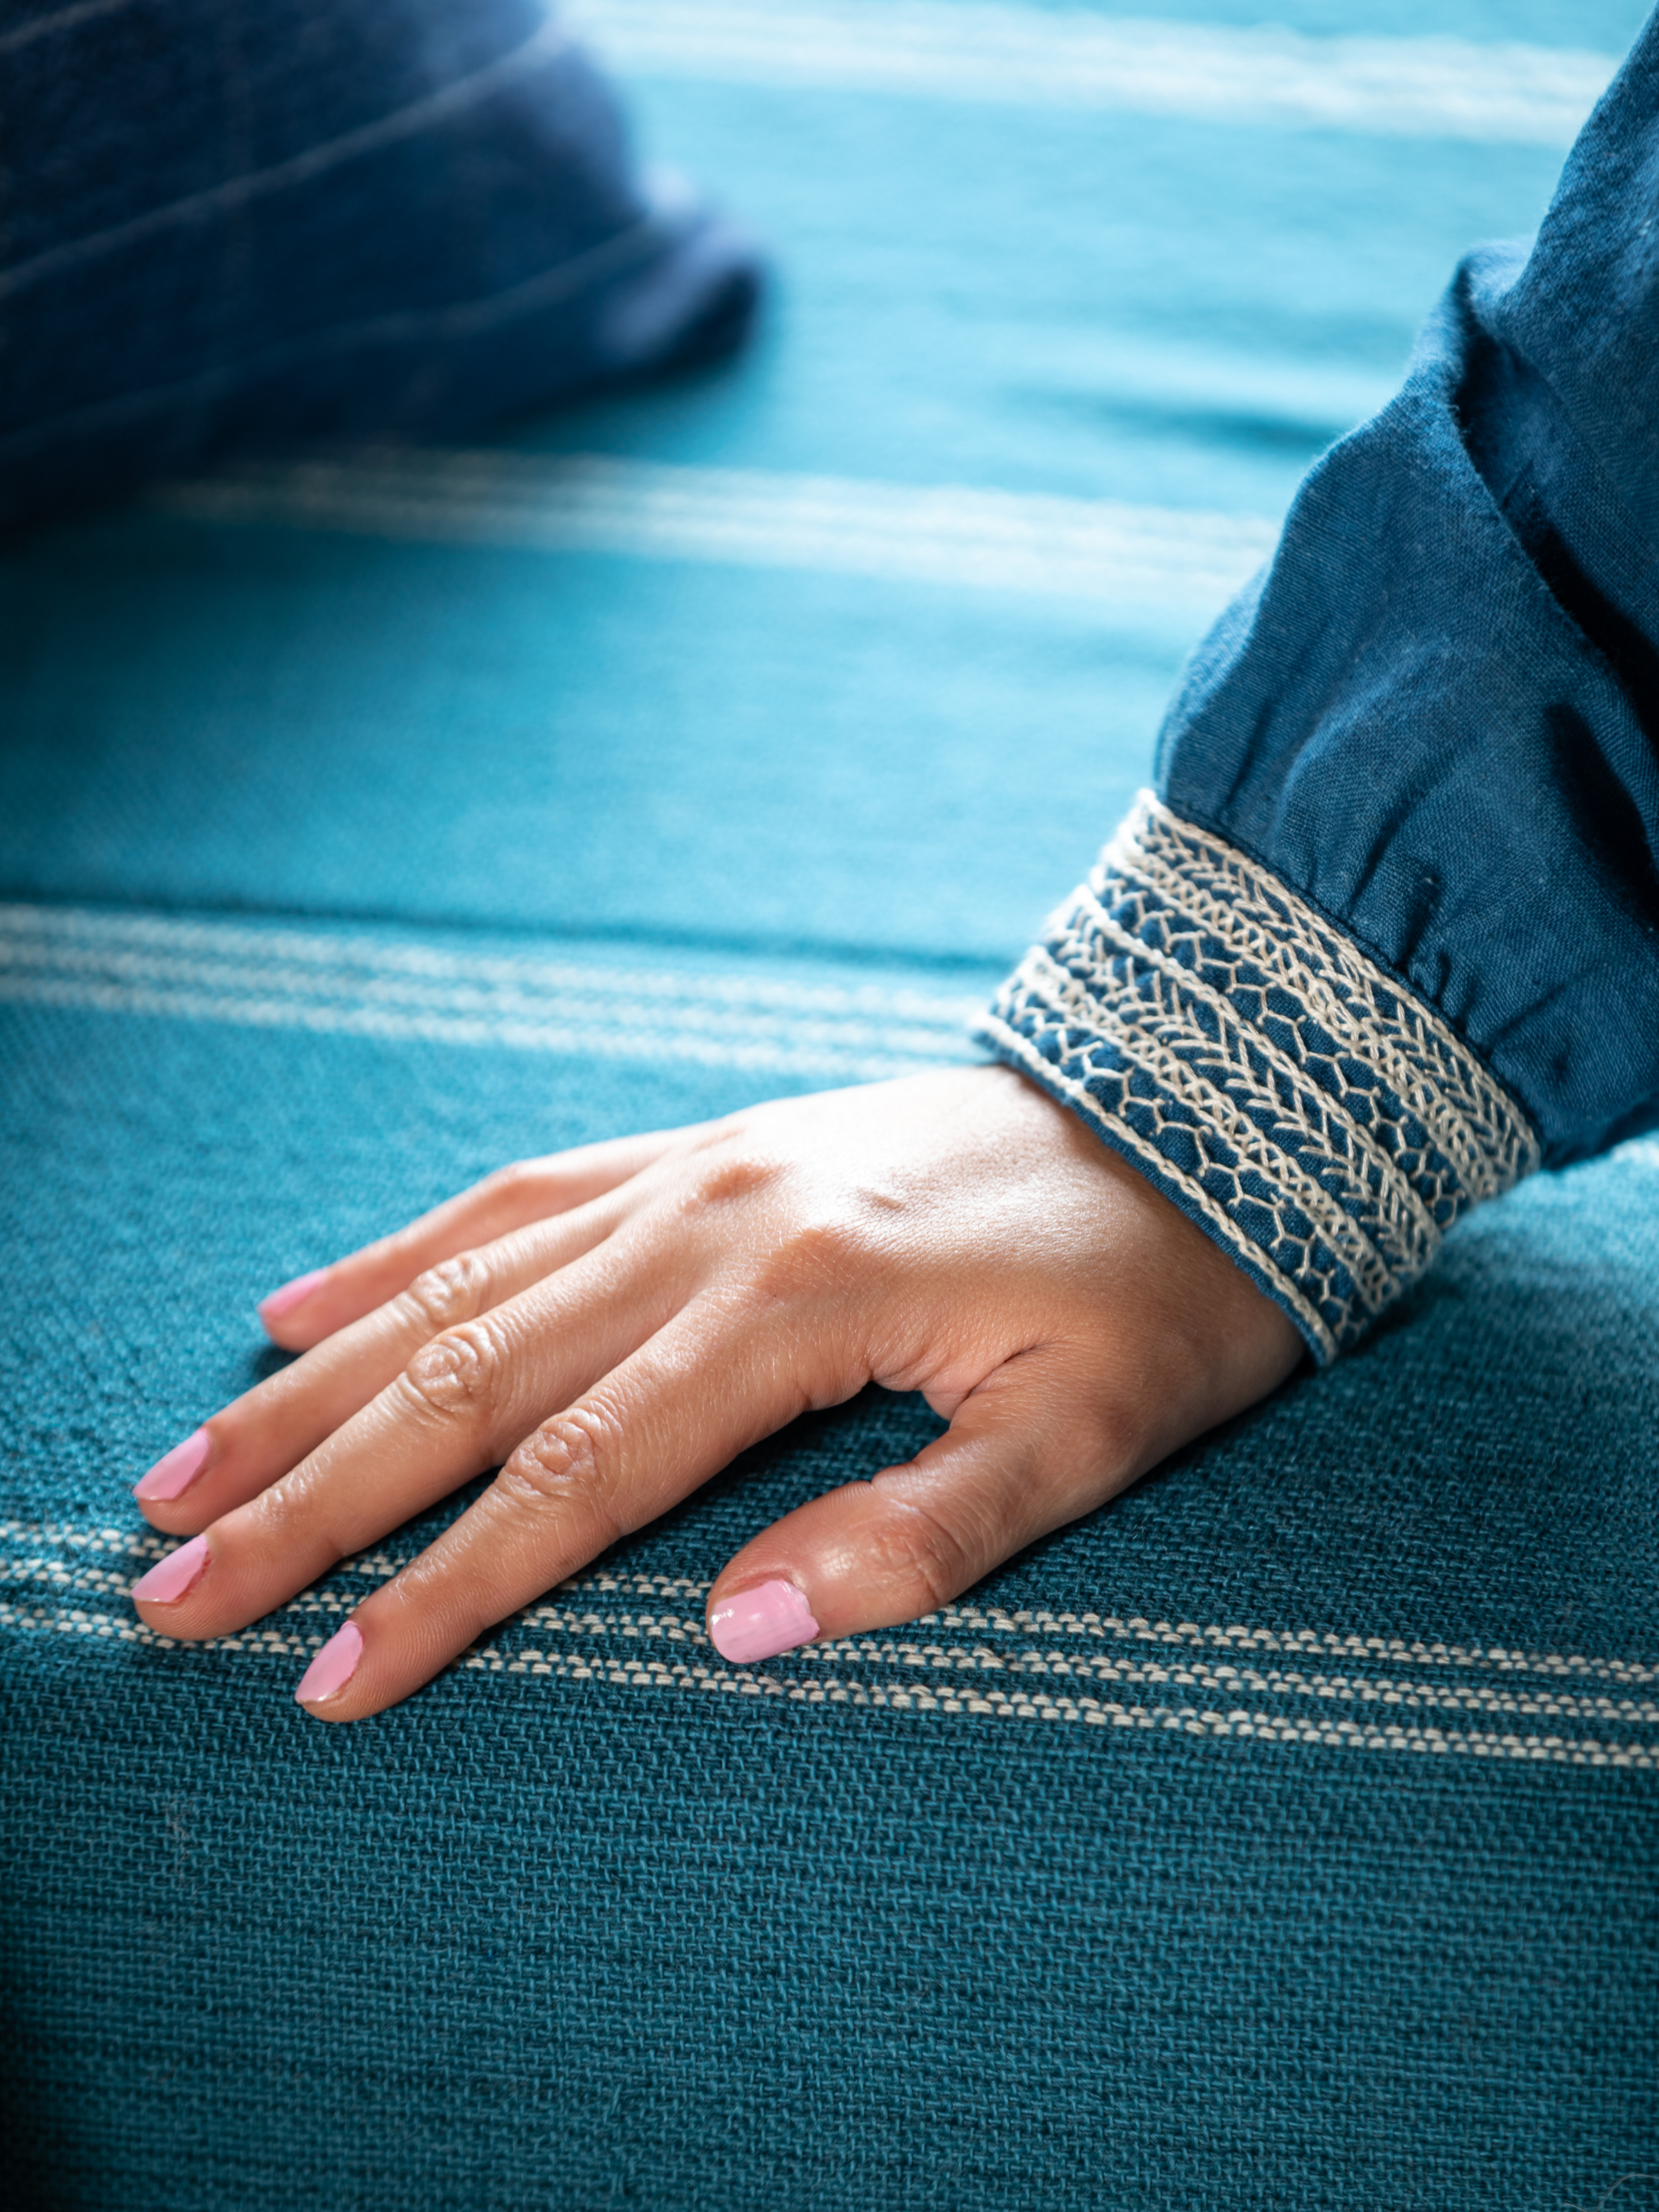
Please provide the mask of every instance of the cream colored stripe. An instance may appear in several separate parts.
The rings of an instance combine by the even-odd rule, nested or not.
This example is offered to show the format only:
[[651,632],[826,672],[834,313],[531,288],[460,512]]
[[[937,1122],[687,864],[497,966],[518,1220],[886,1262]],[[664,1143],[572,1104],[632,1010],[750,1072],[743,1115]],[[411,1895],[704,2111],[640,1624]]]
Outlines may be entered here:
[[1279,529],[1273,519],[1050,495],[575,456],[433,449],[365,453],[349,459],[264,465],[164,488],[155,501],[191,519],[240,525],[276,522],[415,541],[485,544],[535,550],[587,550],[638,557],[795,569],[1064,599],[1192,617],[1218,611],[1271,553]]
[[0,908],[0,1000],[322,1033],[870,1079],[963,1058],[977,1002],[877,983],[846,984],[719,972],[586,968],[572,962],[468,953],[325,932],[271,931],[13,905]]
[[696,998],[715,1004],[789,1013],[802,1009],[830,1016],[887,1014],[956,1026],[971,1003],[881,981],[817,981],[744,969],[648,969],[592,964],[535,953],[478,951],[406,936],[380,937],[336,927],[256,927],[147,912],[0,903],[0,958],[85,957],[89,951],[125,957],[134,951],[205,963],[216,959],[255,969],[270,963],[301,972],[300,988],[315,971],[324,971],[322,988],[334,970],[348,977],[404,978],[440,988],[491,985],[521,990],[562,990],[672,1000]]
[[[465,1670],[553,1679],[578,1684],[761,1697],[805,1707],[843,1705],[939,1717],[977,1717],[1053,1722],[1314,1747],[1402,1750],[1423,1753],[1643,1771],[1659,1770],[1659,1753],[1640,1741],[1443,1727],[1375,1711],[1362,1719],[1335,1711],[1267,1712],[1224,1702],[1249,1685],[1226,1681],[1194,1686],[1218,1690],[1224,1703],[1204,1705],[1185,1700],[1128,1701],[1051,1688],[1043,1680],[949,1682],[930,1676],[860,1680],[836,1668],[806,1674],[774,1674],[697,1658],[665,1657],[648,1650],[574,1649],[550,1658],[530,1650],[509,1656],[492,1645],[469,1654],[459,1663]],[[0,1628],[23,1633],[54,1633],[191,1653],[234,1653],[303,1662],[319,1648],[344,1603],[308,1607],[328,1617],[318,1630],[256,1631],[191,1646],[157,1636],[134,1615],[117,1616],[84,1607],[0,1605]],[[828,1647],[826,1659],[844,1647]]]
[[582,0],[573,18],[624,66],[638,71],[775,85],[883,92],[950,100],[1137,112],[1219,122],[1569,146],[1616,67],[1616,58],[1603,52],[1440,37],[1308,36],[1273,26],[1247,27],[1105,15],[1083,7],[1039,9],[964,0]]
[[[1504,1644],[1455,1642],[1315,1629],[1276,1630],[1241,1623],[1218,1624],[1042,1608],[1015,1609],[963,1601],[922,1617],[907,1629],[819,1647],[842,1655],[893,1656],[919,1662],[944,1648],[924,1639],[924,1634],[1020,1640],[1027,1651],[1043,1644],[1085,1651],[1131,1646],[1155,1665],[1244,1665],[1259,1672],[1275,1656],[1308,1665],[1341,1666],[1348,1680],[1354,1667],[1425,1668],[1461,1677],[1491,1676],[1575,1686],[1602,1681],[1625,1688],[1659,1687],[1659,1664]],[[0,1522],[0,1543],[13,1553],[0,1577],[56,1591],[125,1595],[136,1576],[175,1542],[139,1525],[11,1519]],[[662,1628],[701,1636],[701,1616],[684,1608],[705,1599],[714,1583],[706,1575],[600,1571],[577,1576],[519,1617],[525,1625],[597,1629],[615,1623],[624,1632]],[[345,1561],[339,1573],[374,1584],[389,1578],[408,1564],[408,1556],[377,1548]],[[337,1589],[310,1592],[289,1610],[317,1612],[356,1604],[362,1594]]]
[[1184,1176],[1122,1116],[1108,1111],[1084,1085],[1039,1054],[1027,1039],[994,1015],[982,1018],[979,1034],[996,1042],[999,1051],[1026,1069],[1044,1088],[1060,1093],[1091,1124],[1110,1132],[1115,1144],[1146,1165],[1157,1179],[1178,1181],[1191,1204],[1212,1227],[1220,1243],[1232,1249],[1246,1267],[1269,1276],[1279,1293],[1328,1362],[1337,1356],[1336,1340],[1328,1324],[1302,1291],[1242,1229],[1200,1182]]
[[[1527,1683],[1517,1688],[1489,1681],[1437,1683],[1374,1674],[1310,1672],[1202,1652],[1133,1656],[1115,1643],[1103,1649],[1074,1636],[1038,1645],[1006,1622],[971,1644],[926,1641],[927,1624],[817,1644],[805,1658],[880,1674],[899,1668],[936,1678],[975,1674],[1189,1689],[1235,1697],[1243,1694],[1310,1699],[1327,1704],[1380,1705],[1407,1711],[1453,1711],[1505,1717],[1587,1719],[1636,1726],[1659,1724],[1659,1699],[1589,1695]],[[623,1646],[652,1644],[708,1648],[701,1614],[592,1608],[573,1602],[533,1606],[520,1616],[519,1625],[533,1635],[600,1642],[625,1656]],[[505,1652],[490,1645],[483,1656],[505,1657],[510,1672],[551,1662],[559,1651],[527,1646]],[[934,1632],[963,1632],[963,1623],[933,1617]]]
[[389,1041],[552,1054],[567,1057],[727,1068],[759,1073],[835,1076],[861,1081],[883,1080],[965,1056],[931,1037],[923,1049],[898,1034],[860,1048],[854,1041],[793,1042],[785,1035],[751,1039],[703,1037],[671,1020],[631,1026],[613,1013],[579,1024],[433,1013],[392,1013],[373,1009],[313,1005],[234,989],[222,994],[103,985],[85,981],[18,980],[0,976],[0,1002]]

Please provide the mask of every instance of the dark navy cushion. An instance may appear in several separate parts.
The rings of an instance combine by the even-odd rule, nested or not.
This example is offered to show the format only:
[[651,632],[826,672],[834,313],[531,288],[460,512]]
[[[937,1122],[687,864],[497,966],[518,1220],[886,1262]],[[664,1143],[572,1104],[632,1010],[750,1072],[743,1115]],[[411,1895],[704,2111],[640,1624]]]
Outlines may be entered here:
[[758,276],[753,249],[673,178],[641,171],[615,98],[562,21],[537,0],[287,0],[229,15],[215,0],[142,0],[78,6],[13,3],[0,16],[0,105],[7,129],[5,227],[0,236],[0,327],[8,361],[0,397],[0,526],[69,510],[167,471],[302,435],[449,430],[735,337],[752,306]]

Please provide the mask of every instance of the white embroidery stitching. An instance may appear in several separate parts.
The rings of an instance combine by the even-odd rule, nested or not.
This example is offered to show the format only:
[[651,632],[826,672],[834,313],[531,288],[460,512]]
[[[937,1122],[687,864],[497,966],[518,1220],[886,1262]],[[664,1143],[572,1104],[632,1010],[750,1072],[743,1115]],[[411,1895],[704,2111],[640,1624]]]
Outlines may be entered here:
[[1320,1024],[1373,1067],[1433,1131],[1474,1201],[1499,1194],[1538,1166],[1537,1143],[1522,1110],[1437,1015],[1376,969],[1356,945],[1284,885],[1221,840],[1192,829],[1145,793],[1103,856],[1092,882],[1100,890],[1109,869],[1124,876],[1137,873],[1303,1001]]
[[1503,1192],[1540,1164],[1537,1140],[1521,1110],[1445,1024],[1286,887],[1223,841],[1179,819],[1144,793],[1091,877],[1001,993],[981,1035],[1066,1098],[1202,1218],[1282,1297],[1321,1358],[1328,1360],[1430,1265],[1447,1227],[1472,1203]]

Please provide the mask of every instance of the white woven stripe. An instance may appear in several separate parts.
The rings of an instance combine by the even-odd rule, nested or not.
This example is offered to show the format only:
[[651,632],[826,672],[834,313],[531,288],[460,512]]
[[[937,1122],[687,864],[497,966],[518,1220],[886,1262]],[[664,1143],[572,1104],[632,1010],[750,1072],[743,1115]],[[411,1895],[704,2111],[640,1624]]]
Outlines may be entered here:
[[893,981],[788,979],[772,973],[595,966],[540,955],[474,951],[412,939],[290,927],[271,930],[147,915],[14,905],[0,906],[0,1001],[350,1036],[853,1079],[876,1079],[967,1057],[966,1031],[977,1004]]
[[[469,1670],[591,1687],[653,1688],[776,1698],[800,1709],[848,1706],[933,1717],[1041,1720],[1279,1745],[1400,1751],[1659,1771],[1659,1745],[1640,1732],[1659,1727],[1659,1667],[1576,1655],[1312,1632],[951,1605],[904,1629],[817,1644],[769,1669],[726,1666],[708,1645],[700,1604],[711,1585],[696,1576],[596,1574],[575,1578],[459,1662]],[[348,1611],[406,1562],[376,1552],[349,1563],[341,1579],[302,1595],[266,1625],[192,1646],[155,1634],[125,1607],[136,1573],[172,1544],[149,1532],[10,1522],[0,1529],[9,1561],[1,1568],[0,1632],[72,1637],[99,1643],[303,1665]]]
[[580,0],[572,19],[624,67],[647,73],[787,87],[881,92],[945,100],[1133,112],[1228,123],[1569,146],[1617,65],[1605,52],[1440,37],[1308,36],[1271,25],[1252,27],[1107,16],[1082,7],[1042,9],[969,0]]
[[[1038,1659],[1052,1650],[1137,1649],[1163,1667],[1212,1662],[1259,1670],[1278,1658],[1330,1670],[1315,1678],[1321,1686],[1362,1683],[1353,1669],[1431,1670],[1476,1684],[1523,1685],[1528,1698],[1557,1694],[1537,1686],[1603,1684],[1659,1702],[1659,1662],[1613,1658],[1532,1646],[1310,1628],[1274,1629],[1237,1621],[1224,1624],[1040,1607],[1015,1609],[965,1599],[921,1617],[908,1628],[816,1646],[819,1652],[924,1659],[939,1652],[932,1637],[1018,1639],[1020,1654]],[[137,1523],[11,1519],[0,1521],[0,1579],[41,1583],[54,1591],[125,1595],[137,1576],[177,1542]],[[619,1632],[702,1634],[701,1620],[685,1610],[714,1588],[706,1573],[603,1570],[578,1575],[518,1616],[522,1624],[612,1626]],[[378,1547],[351,1557],[337,1571],[375,1585],[398,1574],[414,1555]],[[298,1613],[356,1605],[364,1592],[348,1588],[310,1593],[285,1610]],[[1659,1717],[1651,1713],[1620,1703],[1620,1717]],[[1406,1686],[1405,1677],[1370,1686],[1380,1690]],[[1595,1711],[1614,1711],[1598,1698]]]
[[549,456],[449,448],[363,452],[349,458],[251,465],[214,477],[170,485],[154,495],[154,504],[194,520],[243,526],[274,523],[412,542],[481,544],[533,551],[587,550],[642,558],[808,571],[1065,599],[1192,618],[1216,613],[1271,554],[1279,530],[1273,518],[1044,495],[628,460],[598,455]]
[[[801,1678],[700,1661],[662,1658],[656,1652],[593,1644],[545,1656],[538,1650],[509,1657],[496,1649],[472,1653],[459,1662],[465,1669],[507,1678],[543,1677],[582,1689],[665,1690],[769,1698],[803,1711],[845,1707],[920,1717],[1058,1723],[1279,1747],[1375,1751],[1642,1772],[1659,1771],[1659,1748],[1607,1729],[1589,1738],[1528,1728],[1480,1729],[1401,1717],[1361,1698],[1362,1718],[1332,1711],[1322,1693],[1312,1711],[1265,1711],[1231,1702],[1250,1684],[1194,1678],[1192,1687],[1215,1703],[1170,1698],[1115,1698],[1039,1681],[942,1680],[934,1672],[872,1677],[836,1667]],[[0,1604],[0,1632],[63,1634],[96,1643],[165,1646],[179,1654],[213,1651],[304,1662],[322,1647],[323,1635],[218,1639],[213,1646],[170,1644],[133,1620],[94,1611]],[[1558,1717],[1538,1709],[1516,1708],[1517,1718]]]

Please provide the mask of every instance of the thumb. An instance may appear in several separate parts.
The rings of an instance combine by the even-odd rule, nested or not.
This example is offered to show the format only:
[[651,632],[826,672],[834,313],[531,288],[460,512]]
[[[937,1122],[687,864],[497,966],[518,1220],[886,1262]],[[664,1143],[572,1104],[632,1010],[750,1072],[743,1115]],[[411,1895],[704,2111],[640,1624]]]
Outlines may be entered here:
[[1078,1353],[1048,1346],[1019,1354],[996,1370],[963,1401],[948,1431],[907,1463],[821,1496],[769,1527],[735,1556],[715,1582],[708,1603],[710,1638],[724,1656],[740,1664],[769,1657],[817,1637],[834,1639],[908,1621],[951,1601],[1028,1543],[1097,1506],[1152,1464],[1159,1449],[1098,1405],[1099,1377],[1085,1377]]

